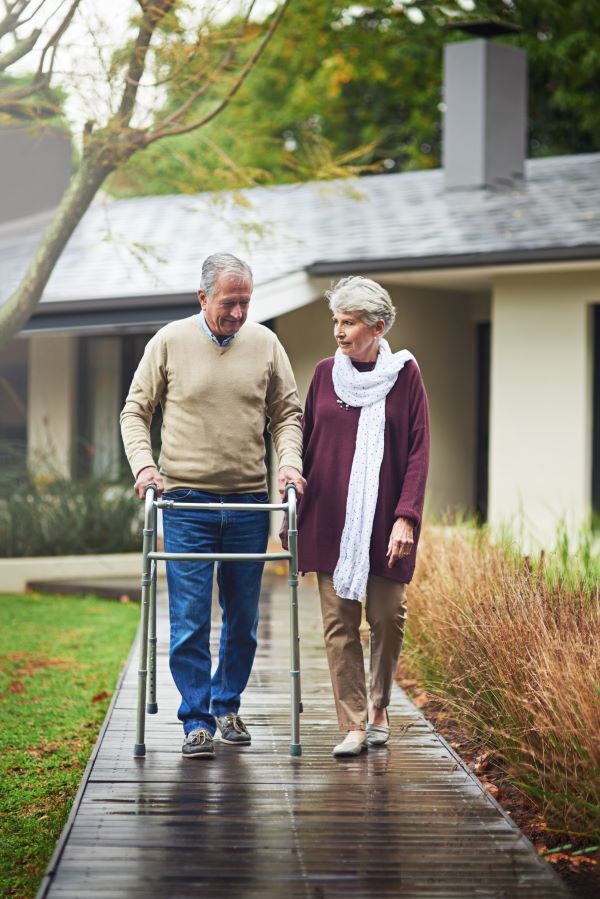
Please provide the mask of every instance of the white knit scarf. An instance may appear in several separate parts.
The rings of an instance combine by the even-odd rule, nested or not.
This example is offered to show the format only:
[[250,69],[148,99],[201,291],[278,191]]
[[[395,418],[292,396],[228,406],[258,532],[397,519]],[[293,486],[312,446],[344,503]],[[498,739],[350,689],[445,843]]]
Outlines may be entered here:
[[332,375],[335,394],[347,405],[361,408],[348,490],[345,522],[340,544],[340,556],[333,575],[334,590],[339,597],[361,601],[365,594],[369,572],[369,549],[378,494],[380,468],[384,452],[385,398],[395,383],[400,371],[409,360],[416,361],[410,351],[404,350],[392,354],[388,342],[382,337],[379,341],[379,352],[373,371],[360,372],[354,367],[350,358],[337,349],[335,356]]

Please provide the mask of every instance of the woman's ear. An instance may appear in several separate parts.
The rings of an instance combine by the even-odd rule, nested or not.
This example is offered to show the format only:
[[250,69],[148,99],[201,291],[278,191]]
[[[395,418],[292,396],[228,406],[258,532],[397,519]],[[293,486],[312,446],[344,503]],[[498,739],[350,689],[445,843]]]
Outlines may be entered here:
[[385,324],[383,320],[378,320],[375,325],[375,329],[374,336],[378,338],[382,337],[385,331]]

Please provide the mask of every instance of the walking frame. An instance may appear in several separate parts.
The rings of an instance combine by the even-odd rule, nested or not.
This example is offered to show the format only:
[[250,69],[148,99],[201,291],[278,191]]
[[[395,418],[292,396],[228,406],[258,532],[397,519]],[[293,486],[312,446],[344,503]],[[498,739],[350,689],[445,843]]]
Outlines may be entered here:
[[[158,713],[156,690],[156,652],[157,648],[156,611],[157,562],[162,561],[272,561],[279,560],[288,562],[289,607],[290,615],[290,675],[291,729],[290,756],[301,756],[299,716],[302,711],[301,695],[297,589],[298,585],[296,491],[294,484],[286,484],[285,501],[279,504],[205,503],[192,503],[156,498],[156,487],[151,485],[145,490],[145,502],[142,555],[140,647],[139,654],[136,740],[133,753],[135,757],[145,757],[145,715]],[[288,518],[288,551],[268,553],[170,553],[157,551],[157,514],[159,508],[220,510],[224,507],[229,510],[251,512],[284,511]]]

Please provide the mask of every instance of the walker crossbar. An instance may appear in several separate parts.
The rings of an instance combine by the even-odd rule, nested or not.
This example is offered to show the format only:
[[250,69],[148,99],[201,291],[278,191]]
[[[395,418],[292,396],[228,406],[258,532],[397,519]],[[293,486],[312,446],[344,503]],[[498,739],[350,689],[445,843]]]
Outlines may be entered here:
[[[145,490],[145,505],[142,556],[140,645],[138,679],[136,742],[134,746],[134,757],[145,756],[145,715],[158,712],[156,697],[156,589],[158,561],[287,561],[289,565],[288,580],[290,608],[290,672],[291,728],[290,755],[299,757],[302,752],[300,740],[299,714],[302,710],[300,682],[300,668],[297,589],[298,583],[296,507],[296,489],[292,483],[286,486],[286,502],[278,504],[210,503],[189,503],[155,498],[156,488],[152,484]],[[229,510],[250,512],[263,511],[285,511],[288,519],[289,551],[259,554],[251,553],[170,553],[157,551],[157,512],[158,508],[179,509]]]
[[257,553],[236,554],[228,553],[178,553],[152,552],[148,554],[151,560],[170,561],[252,561],[291,560],[291,556],[290,552],[268,553],[261,554]]

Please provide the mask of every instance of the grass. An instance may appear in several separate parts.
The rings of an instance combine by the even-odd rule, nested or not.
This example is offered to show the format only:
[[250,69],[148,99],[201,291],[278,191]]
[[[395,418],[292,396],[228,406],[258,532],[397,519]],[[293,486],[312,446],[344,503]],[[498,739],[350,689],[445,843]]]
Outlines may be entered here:
[[138,618],[137,606],[88,598],[31,595],[0,595],[0,780],[3,789],[0,798],[0,895],[22,899],[34,895],[70,809],[78,784],[103,720],[116,681],[132,642]]
[[506,546],[492,546],[484,532],[465,528],[426,530],[421,541],[419,563],[411,594],[404,662],[432,695],[444,701],[455,718],[480,737],[485,747],[500,756],[510,779],[530,797],[553,830],[596,842],[600,836],[600,601],[600,578],[596,577],[597,561],[587,552],[573,555],[560,548],[556,553],[536,559],[525,559]]

